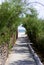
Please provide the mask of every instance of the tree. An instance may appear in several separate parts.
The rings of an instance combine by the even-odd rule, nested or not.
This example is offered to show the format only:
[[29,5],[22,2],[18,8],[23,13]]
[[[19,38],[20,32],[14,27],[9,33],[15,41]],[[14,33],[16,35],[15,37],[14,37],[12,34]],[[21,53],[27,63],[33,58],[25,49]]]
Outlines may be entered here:
[[1,37],[0,42],[1,43],[4,41],[5,42],[9,40],[10,40],[10,38],[11,34],[15,33],[18,25],[19,25],[20,22],[18,22],[22,19],[18,17],[20,16],[18,15],[20,15],[22,11],[22,7],[23,6],[19,5],[20,0],[19,1],[19,2],[16,0],[17,1],[13,2],[15,0],[11,1],[7,1],[7,0],[1,4],[0,7],[0,39]]

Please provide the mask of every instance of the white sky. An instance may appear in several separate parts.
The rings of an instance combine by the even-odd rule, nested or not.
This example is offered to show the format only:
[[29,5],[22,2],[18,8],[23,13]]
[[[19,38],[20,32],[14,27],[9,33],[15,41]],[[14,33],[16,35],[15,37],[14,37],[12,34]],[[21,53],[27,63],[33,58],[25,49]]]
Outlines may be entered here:
[[[35,3],[37,4],[30,4],[32,5],[36,8],[39,14],[40,19],[41,18],[44,18],[44,7],[39,4]],[[41,3],[44,4],[44,0],[27,0],[28,4],[30,2],[35,2],[36,1]],[[5,0],[0,0],[0,3],[3,1]]]
[[22,23],[18,28],[18,30],[22,30],[20,29],[26,30],[24,29],[26,28],[22,27]]
[[[30,5],[32,5],[37,9],[39,16],[39,18],[44,18],[44,6],[43,6],[39,4],[36,3],[34,4],[34,3]],[[42,3],[44,5],[44,0],[28,0],[28,4],[30,2],[36,2],[34,1]]]
[[1,3],[5,0],[0,0],[0,4]]

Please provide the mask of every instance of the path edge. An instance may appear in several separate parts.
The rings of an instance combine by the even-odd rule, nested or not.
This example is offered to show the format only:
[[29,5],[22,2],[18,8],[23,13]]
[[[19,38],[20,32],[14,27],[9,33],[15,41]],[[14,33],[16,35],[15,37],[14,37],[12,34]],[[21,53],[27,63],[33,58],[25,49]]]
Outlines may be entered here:
[[36,53],[33,49],[31,45],[30,44],[29,42],[28,44],[27,44],[30,51],[31,52],[34,59],[37,65],[43,65],[43,64],[40,59]]

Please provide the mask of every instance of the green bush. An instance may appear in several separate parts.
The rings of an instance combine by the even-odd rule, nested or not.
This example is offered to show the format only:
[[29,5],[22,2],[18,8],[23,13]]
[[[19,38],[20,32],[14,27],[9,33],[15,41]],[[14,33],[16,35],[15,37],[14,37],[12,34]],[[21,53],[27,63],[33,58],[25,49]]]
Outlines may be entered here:
[[[5,1],[1,4],[0,5],[0,44],[2,44],[6,42],[9,42],[12,35],[12,34],[17,35],[15,34],[17,29],[17,28],[20,23],[21,19],[19,16],[20,15],[22,10],[21,5],[18,4],[20,4],[20,0],[17,1],[17,0],[13,2],[14,1],[9,0],[11,1]],[[18,1],[19,1],[19,2],[18,3]],[[14,5],[14,3],[15,3],[15,4]]]
[[[34,14],[35,11],[33,9],[34,12],[32,12],[30,9],[31,13],[31,17],[30,14],[27,14],[24,20],[23,25],[26,29],[27,33],[28,36],[31,41],[32,43],[33,41],[34,47],[35,45],[37,49],[38,48],[40,50],[44,51],[44,20],[40,19],[39,20],[37,16],[35,12]],[[36,15],[36,16],[35,17],[35,15]]]

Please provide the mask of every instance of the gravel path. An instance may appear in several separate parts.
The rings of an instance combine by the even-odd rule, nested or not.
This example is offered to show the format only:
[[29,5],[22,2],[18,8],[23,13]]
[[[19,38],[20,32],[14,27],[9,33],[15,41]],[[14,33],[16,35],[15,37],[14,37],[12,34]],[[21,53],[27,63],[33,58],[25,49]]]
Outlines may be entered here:
[[34,59],[33,58],[33,57],[28,48],[27,45],[28,42],[27,37],[23,36],[25,37],[19,37],[18,40],[17,40],[15,45],[12,49],[11,53],[10,53],[8,58],[5,64],[6,65],[36,65],[36,63]]

